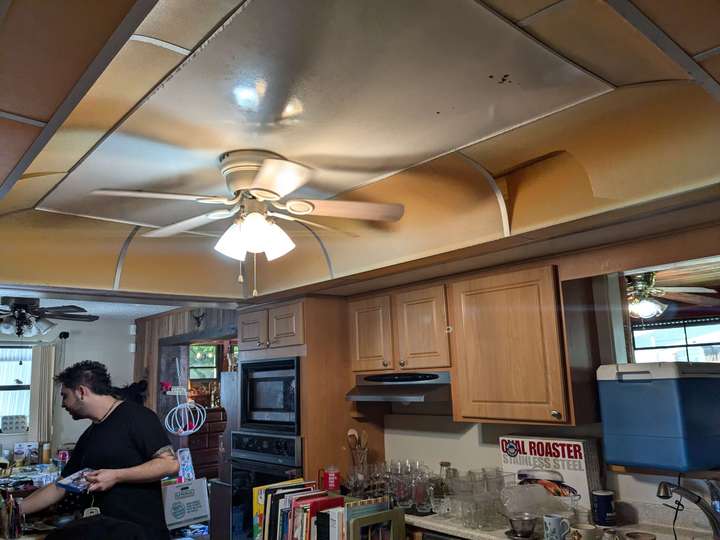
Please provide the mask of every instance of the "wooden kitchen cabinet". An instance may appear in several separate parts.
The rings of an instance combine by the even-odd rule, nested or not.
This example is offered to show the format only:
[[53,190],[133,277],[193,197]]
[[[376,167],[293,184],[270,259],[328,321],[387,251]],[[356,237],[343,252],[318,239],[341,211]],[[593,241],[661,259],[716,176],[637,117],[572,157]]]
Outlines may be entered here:
[[296,303],[279,306],[268,310],[268,338],[270,347],[281,347],[295,345],[299,345],[304,343],[303,321],[303,305],[300,301]]
[[297,302],[266,309],[244,313],[238,315],[238,348],[242,351],[299,345],[304,344],[303,302]]
[[450,367],[450,360],[448,334],[451,329],[447,323],[445,288],[443,283],[435,286],[399,292],[392,295],[392,317],[395,343],[399,368],[412,370]]
[[352,371],[372,371],[394,369],[391,315],[390,316],[391,305],[390,296],[385,295],[348,302],[349,318],[349,330]]
[[454,328],[450,340],[453,359],[453,407],[455,420],[463,421],[493,421],[559,423],[568,423],[568,405],[566,397],[566,376],[561,337],[561,324],[555,267],[546,267],[492,274],[449,282],[450,323]]
[[268,340],[268,310],[257,311],[239,314],[237,327],[238,331],[238,349],[242,351],[264,348]]

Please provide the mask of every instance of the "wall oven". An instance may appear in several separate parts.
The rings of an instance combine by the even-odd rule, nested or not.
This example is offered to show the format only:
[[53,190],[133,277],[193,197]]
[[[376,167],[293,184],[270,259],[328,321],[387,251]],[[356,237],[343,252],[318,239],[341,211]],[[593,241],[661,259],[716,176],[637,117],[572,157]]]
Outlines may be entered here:
[[296,435],[300,435],[299,386],[299,357],[265,360],[246,360],[239,363],[241,397],[240,402],[240,429],[244,431]]

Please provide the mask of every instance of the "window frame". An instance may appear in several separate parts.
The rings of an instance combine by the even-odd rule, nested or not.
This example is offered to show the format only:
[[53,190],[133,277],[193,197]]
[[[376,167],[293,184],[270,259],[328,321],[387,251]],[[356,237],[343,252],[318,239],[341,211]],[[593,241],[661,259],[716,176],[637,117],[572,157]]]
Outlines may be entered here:
[[[199,342],[195,343],[191,343],[188,348],[188,382],[192,382],[205,383],[219,380],[222,367],[222,362],[221,358],[223,353],[223,346],[221,343],[211,342]],[[191,358],[192,346],[211,346],[215,348],[215,360],[214,365],[200,366],[192,366],[190,362]],[[207,378],[209,377],[191,377],[191,369],[214,369],[215,377]]]
[[[29,384],[15,385],[0,385],[0,392],[23,391],[30,391],[30,402],[27,414],[28,430],[29,428],[30,418],[32,414],[32,380]],[[32,346],[24,345],[10,345],[4,344],[0,346],[0,350],[5,349],[24,349],[30,351],[30,358],[22,361],[32,362]],[[0,417],[4,416],[2,413]],[[0,434],[2,434],[1,429]]]
[[[631,334],[633,350],[633,363],[636,363],[635,351],[674,349],[684,349],[688,364],[691,363],[690,357],[690,349],[701,347],[716,347],[720,348],[720,341],[704,343],[688,343],[687,328],[693,326],[702,326],[710,324],[720,324],[720,317],[704,317],[693,319],[683,319],[668,321],[662,321],[646,323],[646,322],[631,325]],[[683,328],[684,343],[669,345],[661,345],[650,347],[637,347],[635,332],[645,330],[661,329],[664,328]]]

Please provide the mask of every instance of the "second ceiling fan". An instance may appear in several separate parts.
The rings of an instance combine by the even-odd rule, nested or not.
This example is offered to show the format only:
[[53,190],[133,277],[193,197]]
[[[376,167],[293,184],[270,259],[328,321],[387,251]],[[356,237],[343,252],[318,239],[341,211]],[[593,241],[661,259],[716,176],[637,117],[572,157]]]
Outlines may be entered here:
[[101,189],[93,191],[94,195],[150,199],[191,201],[203,204],[228,206],[152,230],[142,235],[148,237],[167,237],[198,228],[216,221],[235,218],[234,222],[223,234],[214,249],[236,260],[244,260],[247,252],[256,253],[264,252],[268,260],[273,260],[287,253],[294,248],[294,244],[288,235],[275,223],[274,219],[299,222],[323,229],[334,230],[330,227],[307,220],[300,216],[320,216],[375,221],[398,221],[403,215],[405,207],[401,204],[295,198],[285,198],[310,181],[311,169],[265,150],[238,150],[223,154],[220,158],[220,170],[225,179],[229,193],[229,197],[133,190]]

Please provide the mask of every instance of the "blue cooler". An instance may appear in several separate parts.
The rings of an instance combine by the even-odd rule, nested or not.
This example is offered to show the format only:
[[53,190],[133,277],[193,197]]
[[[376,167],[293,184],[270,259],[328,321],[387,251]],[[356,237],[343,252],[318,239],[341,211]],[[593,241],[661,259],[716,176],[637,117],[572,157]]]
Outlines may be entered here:
[[720,365],[713,363],[666,362],[662,363],[622,364],[604,365],[598,368],[597,373],[603,428],[605,461],[610,464],[683,471],[710,469],[720,467]]

